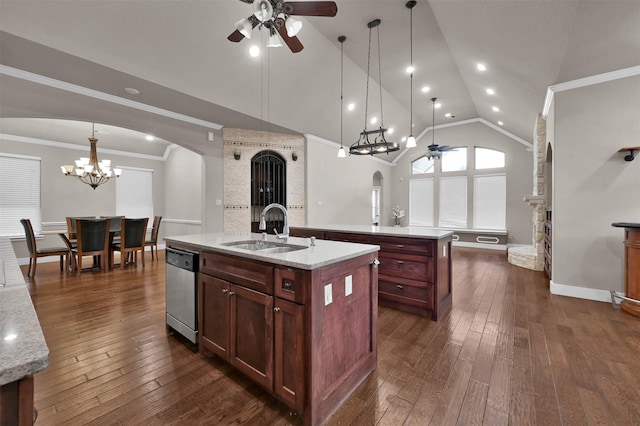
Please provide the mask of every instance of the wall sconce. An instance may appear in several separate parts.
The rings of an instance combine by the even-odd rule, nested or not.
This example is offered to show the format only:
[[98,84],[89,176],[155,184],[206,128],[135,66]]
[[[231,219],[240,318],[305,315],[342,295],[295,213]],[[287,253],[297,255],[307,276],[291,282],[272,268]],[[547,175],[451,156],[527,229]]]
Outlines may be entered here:
[[241,156],[241,151],[239,150],[235,150],[233,154],[235,160],[240,160]]
[[297,152],[293,151],[292,154],[292,159],[293,161],[297,161],[298,157],[298,156]]
[[635,156],[635,151],[640,151],[640,146],[636,146],[632,147],[625,147],[621,148],[618,152],[628,152],[628,153],[624,158],[625,161],[629,162],[634,160]]

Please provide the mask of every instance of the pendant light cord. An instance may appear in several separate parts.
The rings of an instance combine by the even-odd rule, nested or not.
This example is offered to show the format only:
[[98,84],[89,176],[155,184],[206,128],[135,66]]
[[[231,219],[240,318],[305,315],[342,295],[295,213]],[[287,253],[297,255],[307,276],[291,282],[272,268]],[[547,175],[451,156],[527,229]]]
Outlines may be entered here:
[[378,46],[377,44],[378,54],[379,82],[380,104],[380,111],[381,117],[380,124],[380,128],[384,128],[383,123],[384,122],[383,117],[383,111],[382,92],[382,88],[381,65],[380,42],[379,30],[379,26],[375,28],[377,28],[377,38]]
[[[343,147],[343,70],[344,48],[344,39],[340,39],[341,47],[341,65],[340,67],[341,71],[340,88],[340,134],[341,150]],[[366,122],[366,117],[365,120]]]
[[411,69],[410,78],[410,129],[409,134],[412,135],[413,133],[413,82],[412,84],[413,76],[413,43],[413,8],[410,8],[410,65]]
[[367,128],[368,106],[369,83],[370,75],[371,50],[371,36],[372,30],[370,26],[369,31],[368,59],[367,70],[366,92],[365,105],[365,111],[364,126],[365,132]]

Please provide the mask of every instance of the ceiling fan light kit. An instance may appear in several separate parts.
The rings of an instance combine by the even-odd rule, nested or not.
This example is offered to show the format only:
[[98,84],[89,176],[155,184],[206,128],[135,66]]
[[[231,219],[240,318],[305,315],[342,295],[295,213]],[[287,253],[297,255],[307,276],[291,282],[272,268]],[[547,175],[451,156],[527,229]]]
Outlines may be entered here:
[[431,98],[432,104],[432,143],[428,146],[428,150],[425,156],[428,159],[440,159],[443,152],[452,150],[452,148],[446,145],[442,146],[435,144],[435,115],[436,103],[437,97]]
[[291,15],[306,16],[319,16],[332,17],[337,14],[337,4],[333,1],[295,1],[289,2],[281,0],[239,0],[245,3],[253,4],[253,14],[235,23],[235,30],[227,37],[229,41],[239,42],[245,38],[250,38],[251,32],[255,26],[259,29],[266,28],[269,32],[268,47],[280,47],[284,41],[293,53],[298,53],[303,49],[303,45],[296,36],[302,28],[302,22]]

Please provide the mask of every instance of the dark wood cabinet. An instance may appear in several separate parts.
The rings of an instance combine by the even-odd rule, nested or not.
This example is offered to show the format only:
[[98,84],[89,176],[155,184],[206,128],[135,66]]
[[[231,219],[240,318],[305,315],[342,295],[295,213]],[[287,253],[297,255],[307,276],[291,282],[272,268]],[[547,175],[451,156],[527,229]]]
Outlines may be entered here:
[[[220,356],[302,416],[306,425],[323,424],[327,419],[377,365],[377,268],[375,264],[375,252],[310,270],[306,270],[271,264],[239,257],[206,251],[200,253],[199,296],[199,351],[204,356],[215,355]],[[332,287],[330,301],[326,297],[328,287]]]
[[437,322],[452,306],[451,237],[436,239],[336,231],[307,228],[292,228],[290,233],[294,236],[314,237],[327,240],[380,245],[379,258],[379,275],[378,300],[380,305],[432,318]]

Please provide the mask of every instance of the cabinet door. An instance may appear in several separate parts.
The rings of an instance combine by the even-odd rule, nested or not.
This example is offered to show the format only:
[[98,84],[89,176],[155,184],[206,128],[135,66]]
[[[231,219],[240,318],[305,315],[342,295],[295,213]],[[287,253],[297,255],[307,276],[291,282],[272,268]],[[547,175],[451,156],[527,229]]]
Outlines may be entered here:
[[230,289],[231,312],[230,319],[231,338],[229,362],[253,380],[269,389],[273,389],[273,297],[247,288],[231,284]]
[[201,328],[200,333],[200,342],[201,350],[207,350],[218,355],[224,359],[228,359],[229,345],[229,311],[230,313],[229,297],[230,283],[204,274],[199,274],[200,290],[200,324]]
[[275,334],[274,357],[275,362],[274,391],[287,405],[299,412],[303,412],[304,404],[304,385],[305,381],[304,360],[304,306],[281,299],[276,297],[274,311]]

